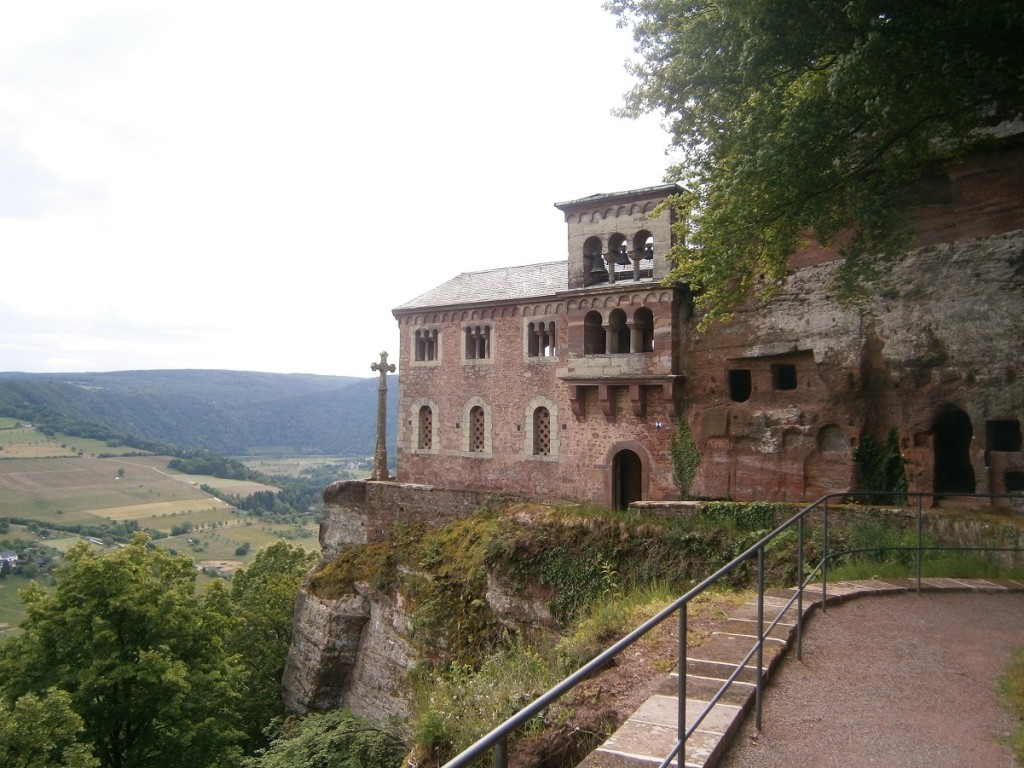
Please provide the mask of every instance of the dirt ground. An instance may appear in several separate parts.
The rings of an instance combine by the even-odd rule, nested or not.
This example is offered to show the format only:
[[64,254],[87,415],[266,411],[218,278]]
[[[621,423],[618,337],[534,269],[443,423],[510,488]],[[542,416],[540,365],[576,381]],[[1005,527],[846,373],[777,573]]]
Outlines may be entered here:
[[726,768],[897,766],[904,768],[1020,768],[1005,740],[1016,723],[999,699],[998,678],[1007,669],[1013,649],[1024,646],[1024,594],[925,593],[856,599],[813,615],[805,635],[802,662],[790,651],[765,691],[761,733],[756,732],[751,715],[720,765]]

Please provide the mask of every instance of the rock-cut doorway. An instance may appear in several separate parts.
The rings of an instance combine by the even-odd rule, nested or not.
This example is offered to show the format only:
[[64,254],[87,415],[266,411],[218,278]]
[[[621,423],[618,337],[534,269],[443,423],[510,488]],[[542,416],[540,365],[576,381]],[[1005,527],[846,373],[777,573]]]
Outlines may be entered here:
[[633,450],[623,449],[615,454],[612,466],[612,504],[615,509],[627,509],[630,503],[642,499],[642,463],[640,458]]
[[948,406],[938,413],[933,423],[934,469],[934,493],[975,493],[976,485],[974,470],[970,460],[970,448],[973,436],[973,429],[969,416],[962,410],[954,406]]

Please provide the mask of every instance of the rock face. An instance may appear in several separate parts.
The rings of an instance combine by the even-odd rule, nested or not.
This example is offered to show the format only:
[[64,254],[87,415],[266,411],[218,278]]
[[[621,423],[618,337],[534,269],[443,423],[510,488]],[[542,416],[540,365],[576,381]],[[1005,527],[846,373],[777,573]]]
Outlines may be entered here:
[[370,602],[362,595],[347,595],[337,599],[323,599],[315,597],[305,584],[298,594],[293,619],[293,636],[282,684],[285,704],[291,711],[302,713],[335,709],[343,705],[343,695],[358,661],[363,630],[371,616]]
[[693,337],[690,357],[694,431],[703,457],[695,493],[712,497],[806,499],[855,485],[852,451],[865,434],[883,435],[892,427],[898,428],[911,490],[1002,493],[1013,487],[1024,461],[1019,435],[1023,393],[1018,370],[1024,351],[1024,229],[985,237],[917,248],[892,270],[886,289],[861,312],[838,309],[825,289],[836,265],[835,261],[796,269],[768,306],[751,306],[705,338]]
[[393,597],[360,581],[355,587],[370,606],[369,620],[363,628],[359,653],[349,675],[344,696],[344,705],[354,713],[379,720],[392,716],[407,717],[410,712],[410,690],[406,676],[419,656],[407,639],[409,632],[408,616],[404,609],[404,599],[400,593]]

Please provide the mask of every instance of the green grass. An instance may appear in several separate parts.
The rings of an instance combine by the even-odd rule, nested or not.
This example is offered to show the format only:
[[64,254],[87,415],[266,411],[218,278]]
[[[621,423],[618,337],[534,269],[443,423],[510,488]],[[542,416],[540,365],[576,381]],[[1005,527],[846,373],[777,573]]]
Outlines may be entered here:
[[[1020,579],[1024,577],[1024,567],[1004,563],[994,556],[982,553],[964,552],[925,553],[921,568],[922,576],[936,578]],[[911,554],[908,561],[880,561],[865,557],[845,560],[841,565],[829,569],[829,580],[834,581],[916,577],[917,570]]]

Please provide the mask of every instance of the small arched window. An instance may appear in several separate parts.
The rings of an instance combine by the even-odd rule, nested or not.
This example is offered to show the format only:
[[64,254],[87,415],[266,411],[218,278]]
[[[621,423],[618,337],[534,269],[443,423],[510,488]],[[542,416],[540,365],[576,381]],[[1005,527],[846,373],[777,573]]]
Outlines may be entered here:
[[433,416],[432,409],[428,406],[423,406],[419,409],[418,418],[418,448],[422,450],[428,450],[433,448]]
[[486,449],[486,423],[485,414],[483,408],[479,406],[474,406],[470,412],[470,423],[469,448],[471,452],[484,452]]
[[551,427],[550,414],[547,408],[543,407],[537,407],[533,413],[533,454],[546,456],[551,454]]

